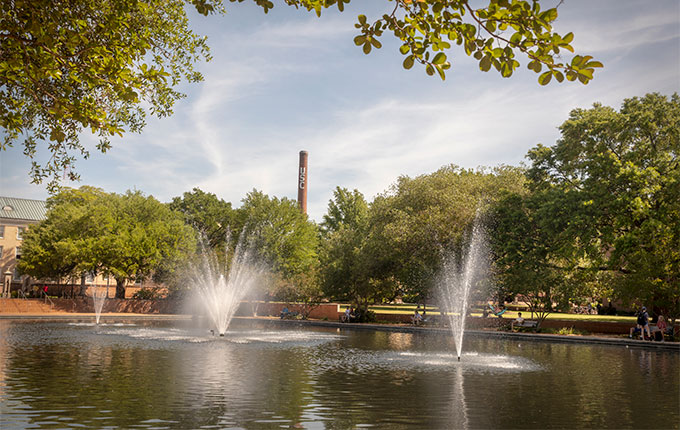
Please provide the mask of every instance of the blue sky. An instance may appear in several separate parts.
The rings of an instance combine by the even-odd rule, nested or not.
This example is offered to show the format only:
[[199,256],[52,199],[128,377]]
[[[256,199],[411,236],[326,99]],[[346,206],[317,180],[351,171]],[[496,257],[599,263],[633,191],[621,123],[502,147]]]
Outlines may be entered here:
[[[202,84],[182,86],[188,97],[177,103],[174,116],[160,120],[150,117],[143,133],[114,140],[112,149],[102,156],[93,149],[91,159],[76,162],[82,181],[68,186],[93,185],[115,193],[135,188],[166,202],[197,186],[237,205],[252,188],[280,197],[296,198],[298,151],[309,150],[309,181],[308,210],[310,217],[320,222],[335,186],[359,189],[369,199],[386,190],[400,175],[418,176],[452,163],[467,168],[521,163],[529,149],[540,143],[551,146],[560,137],[557,128],[575,107],[587,108],[596,102],[619,108],[624,99],[654,91],[669,95],[680,89],[680,3],[676,0],[567,0],[560,6],[556,32],[575,32],[573,45],[578,53],[592,55],[605,64],[590,84],[567,83],[538,86],[537,75],[526,69],[526,60],[512,78],[504,79],[494,72],[480,72],[476,63],[455,46],[449,54],[453,64],[445,81],[427,76],[422,68],[403,70],[397,41],[384,34],[383,48],[365,56],[352,40],[357,33],[353,25],[360,12],[373,19],[390,10],[391,2],[354,0],[343,13],[328,10],[320,17],[279,4],[265,16],[255,5],[227,3],[228,15],[205,17],[191,14],[194,31],[207,36],[214,60],[198,66],[206,78]],[[18,146],[0,153],[0,195],[41,199],[48,197],[44,185],[32,185],[28,177],[30,164]],[[82,138],[92,149],[95,139],[84,134]]]

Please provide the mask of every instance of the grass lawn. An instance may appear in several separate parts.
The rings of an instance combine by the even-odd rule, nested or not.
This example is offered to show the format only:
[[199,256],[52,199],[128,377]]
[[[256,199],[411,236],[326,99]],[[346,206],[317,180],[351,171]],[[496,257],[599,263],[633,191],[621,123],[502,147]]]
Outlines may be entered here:
[[[552,313],[547,316],[547,319],[560,320],[581,320],[611,322],[622,322],[635,324],[637,318],[633,316],[599,315],[573,314],[560,313]],[[403,305],[384,305],[370,306],[369,309],[379,314],[395,314],[412,315],[418,306],[414,304],[405,304]],[[503,315],[504,318],[515,319],[518,312],[508,310]],[[435,306],[427,306],[427,314],[434,315],[440,314]],[[527,311],[522,311],[524,319],[531,319],[531,313]],[[473,312],[471,316],[482,316],[481,312]],[[340,305],[341,312],[348,307]],[[495,318],[493,315],[489,318]]]

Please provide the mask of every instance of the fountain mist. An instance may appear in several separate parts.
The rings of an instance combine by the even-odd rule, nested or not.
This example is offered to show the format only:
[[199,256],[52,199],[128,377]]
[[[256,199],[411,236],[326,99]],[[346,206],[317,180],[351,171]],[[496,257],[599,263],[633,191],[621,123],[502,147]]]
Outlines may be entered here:
[[467,250],[463,255],[462,261],[458,262],[453,254],[443,261],[443,274],[440,286],[441,299],[445,306],[458,356],[458,360],[460,360],[465,327],[465,318],[470,300],[471,292],[474,286],[484,279],[488,272],[487,249],[484,230],[481,224],[480,213],[478,210]]
[[[197,288],[200,301],[205,308],[219,335],[224,335],[230,323],[242,300],[255,285],[263,280],[264,266],[256,260],[252,247],[244,240],[239,240],[234,252],[230,259],[219,255],[213,250],[203,245],[203,251],[198,263],[192,266],[190,276],[193,286]],[[225,248],[225,254],[229,256],[229,244]]]
[[102,288],[94,285],[92,295],[94,307],[95,312],[96,324],[99,324],[102,311],[108,293],[108,289]]

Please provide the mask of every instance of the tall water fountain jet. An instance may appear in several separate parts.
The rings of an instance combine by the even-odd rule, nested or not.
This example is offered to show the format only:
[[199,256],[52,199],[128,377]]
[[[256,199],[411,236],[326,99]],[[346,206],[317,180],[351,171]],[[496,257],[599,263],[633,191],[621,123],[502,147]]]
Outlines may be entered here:
[[192,283],[198,290],[199,299],[206,310],[215,327],[218,334],[223,337],[241,302],[249,291],[256,285],[263,280],[265,272],[264,265],[258,262],[253,249],[246,240],[239,240],[231,258],[227,258],[230,254],[228,244],[226,248],[225,255],[221,255],[206,246],[202,246],[202,254],[198,263],[192,266],[190,276]]
[[95,313],[96,322],[97,326],[100,322],[100,319],[103,307],[108,294],[108,288],[99,287],[97,286],[92,286],[93,290],[92,295]]
[[484,229],[481,222],[481,213],[478,209],[469,243],[461,261],[456,260],[455,255],[450,255],[444,258],[442,280],[440,286],[441,299],[445,306],[459,362],[462,354],[462,348],[465,326],[466,315],[473,287],[483,281],[488,273],[488,255]]

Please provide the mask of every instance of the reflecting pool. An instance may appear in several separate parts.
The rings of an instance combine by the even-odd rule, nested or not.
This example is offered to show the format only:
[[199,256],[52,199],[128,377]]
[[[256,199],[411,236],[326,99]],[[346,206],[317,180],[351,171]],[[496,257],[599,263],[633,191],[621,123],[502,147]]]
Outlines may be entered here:
[[280,328],[235,320],[225,337],[211,336],[207,328],[193,327],[189,321],[147,321],[101,325],[75,322],[0,320],[0,429],[29,428],[165,429],[232,428],[261,429],[287,428],[338,429],[370,427],[395,429],[425,428],[678,428],[680,417],[680,353],[595,345],[580,345],[466,337],[463,358],[458,362],[451,336],[323,328]]

